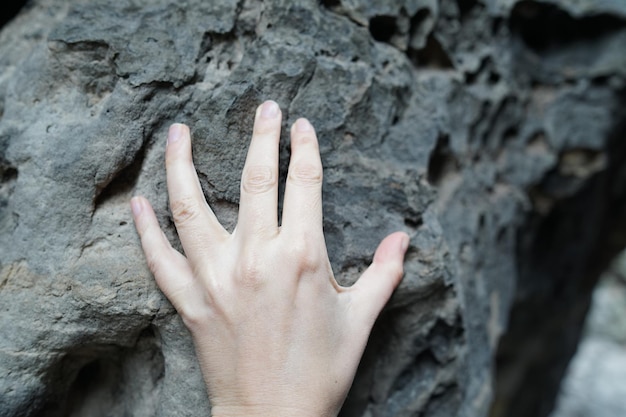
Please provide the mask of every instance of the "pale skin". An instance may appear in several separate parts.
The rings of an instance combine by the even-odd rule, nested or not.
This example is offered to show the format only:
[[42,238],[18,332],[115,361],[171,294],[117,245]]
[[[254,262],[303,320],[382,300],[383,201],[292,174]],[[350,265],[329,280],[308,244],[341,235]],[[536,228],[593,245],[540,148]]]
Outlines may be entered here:
[[192,336],[209,395],[213,416],[336,416],[349,390],[373,324],[403,276],[403,259],[409,243],[408,234],[400,232],[389,235],[378,246],[371,264],[353,286],[343,288],[335,280],[327,254],[322,225],[322,167],[316,133],[307,119],[298,119],[291,128],[291,155],[283,205],[282,224],[278,224],[278,169],[281,111],[275,102],[267,101],[257,108],[252,138],[242,175],[238,224],[231,234],[223,228],[206,202],[192,161],[190,132],[186,126],[174,123],[169,130],[166,152],[167,184],[171,211],[185,255],[173,248],[160,228],[150,203],[144,197],[134,197],[130,204],[148,265],[159,287],[177,310]]

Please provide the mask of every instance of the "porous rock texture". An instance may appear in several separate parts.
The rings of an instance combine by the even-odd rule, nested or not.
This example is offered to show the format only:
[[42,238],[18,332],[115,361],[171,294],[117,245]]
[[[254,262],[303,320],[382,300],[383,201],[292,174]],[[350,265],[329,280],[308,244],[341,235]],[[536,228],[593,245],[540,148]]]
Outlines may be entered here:
[[[601,270],[625,241],[626,4],[621,0],[547,0],[542,2],[507,0],[214,0],[31,0],[0,30],[0,413],[1,417],[111,416],[206,416],[209,405],[188,332],[149,274],[129,215],[128,202],[133,193],[149,197],[170,240],[179,246],[168,208],[163,162],[164,140],[169,123],[182,121],[192,127],[195,162],[207,199],[225,225],[232,229],[236,221],[239,179],[256,106],[265,99],[275,99],[283,110],[285,128],[299,116],[309,117],[318,130],[324,167],[324,224],[330,257],[339,283],[350,285],[368,263],[378,240],[393,230],[405,230],[412,236],[404,280],[377,324],[342,416],[545,416],[551,410],[561,377],[576,345],[593,286]],[[280,152],[283,175],[290,154],[285,140]]]

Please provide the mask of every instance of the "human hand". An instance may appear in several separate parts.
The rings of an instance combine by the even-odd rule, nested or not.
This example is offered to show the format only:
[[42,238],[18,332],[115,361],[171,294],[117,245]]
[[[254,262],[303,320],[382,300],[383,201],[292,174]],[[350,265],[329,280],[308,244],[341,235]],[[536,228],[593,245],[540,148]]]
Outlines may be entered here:
[[179,313],[192,335],[201,369],[206,383],[214,416],[336,416],[348,392],[374,322],[401,279],[403,259],[410,238],[404,233],[393,233],[380,243],[371,265],[352,287],[342,287],[335,281],[327,255],[322,226],[322,167],[315,130],[306,119],[298,119],[291,129],[291,153],[281,226],[277,219],[279,141],[282,115],[275,102],[267,101],[257,109],[253,134],[242,176],[238,223],[231,235],[223,228],[205,201],[192,160],[189,128],[176,123],[170,128],[166,152],[167,183],[172,214],[186,257],[174,250],[160,229],[151,204],[143,196],[131,199],[134,218],[148,265],[161,289]]

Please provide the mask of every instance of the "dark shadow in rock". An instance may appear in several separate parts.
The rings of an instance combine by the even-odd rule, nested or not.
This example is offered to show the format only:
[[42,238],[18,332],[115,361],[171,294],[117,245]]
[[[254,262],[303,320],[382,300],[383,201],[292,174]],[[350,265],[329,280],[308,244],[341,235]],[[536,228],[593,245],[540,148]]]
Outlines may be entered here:
[[495,395],[490,417],[502,417],[548,416],[552,410],[560,382],[579,341],[583,323],[591,298],[593,287],[614,256],[626,246],[626,167],[623,162],[626,158],[626,113],[623,109],[625,96],[621,95],[616,108],[616,122],[609,136],[609,144],[605,148],[607,159],[605,168],[590,175],[589,180],[572,195],[554,195],[562,186],[554,188],[549,186],[554,177],[565,178],[556,169],[549,173],[538,188],[553,201],[547,215],[531,215],[518,237],[518,275],[516,295],[510,315],[508,329],[500,339],[496,358]]
[[408,55],[412,62],[419,68],[427,68],[443,70],[450,70],[455,68],[450,57],[441,44],[434,36],[433,34],[430,34],[426,40],[426,43],[424,47],[418,50],[409,50]]
[[13,19],[28,2],[28,0],[5,0],[3,3],[2,11],[0,11],[0,30],[6,24]]
[[382,42],[389,42],[398,30],[396,19],[397,18],[393,16],[383,15],[372,17],[369,22],[369,29],[372,36],[375,40]]
[[164,374],[164,359],[160,346],[159,338],[154,329],[148,327],[139,336],[134,347],[125,347],[110,345],[84,345],[76,348],[51,370],[48,379],[49,401],[35,417],[103,417],[117,415],[142,416],[155,415],[158,404],[158,394]]
[[602,38],[626,27],[626,22],[614,16],[600,14],[582,18],[575,18],[556,6],[550,4],[524,0],[518,3],[513,8],[509,22],[512,32],[517,33],[528,47],[539,54],[545,53],[577,43],[589,44],[592,40]]
[[138,180],[146,153],[149,141],[144,141],[144,143],[135,156],[129,165],[120,170],[113,178],[97,195],[94,202],[94,212],[103,205],[118,198],[123,198],[125,203],[130,200],[131,194]]
[[9,208],[9,202],[14,190],[18,175],[18,170],[4,159],[0,153],[0,233],[4,233],[8,230],[12,229],[16,224],[15,214],[10,213]]
[[339,0],[321,0],[320,2],[322,6],[327,7],[325,8],[333,9],[338,7],[341,6],[341,1]]
[[457,0],[457,2],[461,19],[462,20],[466,18],[477,5],[478,7],[478,2],[475,0]]
[[444,178],[450,173],[458,171],[458,162],[449,148],[449,139],[447,135],[443,135],[438,138],[436,146],[432,152],[429,161],[427,179],[430,184],[434,186],[439,186]]

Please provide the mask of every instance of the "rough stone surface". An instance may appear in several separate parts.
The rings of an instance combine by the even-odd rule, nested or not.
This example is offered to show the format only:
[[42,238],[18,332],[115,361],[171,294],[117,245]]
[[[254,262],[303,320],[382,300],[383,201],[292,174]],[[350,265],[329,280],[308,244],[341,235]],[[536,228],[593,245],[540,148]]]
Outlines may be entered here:
[[[6,417],[107,416],[199,416],[209,405],[187,331],[148,273],[129,214],[128,201],[134,193],[149,197],[171,241],[178,245],[168,208],[163,165],[166,126],[175,121],[192,125],[196,166],[209,203],[229,228],[236,223],[239,181],[255,107],[269,97],[281,104],[287,127],[299,116],[308,116],[318,128],[325,171],[325,231],[332,263],[340,284],[350,284],[366,266],[379,239],[392,230],[406,230],[412,237],[404,280],[375,329],[342,415],[347,416],[546,416],[552,408],[560,380],[577,343],[593,284],[611,257],[625,245],[626,149],[626,3],[620,0],[553,0],[542,2],[507,0],[277,0],[259,1],[143,0],[32,0],[0,30],[0,415]],[[281,167],[286,168],[290,149],[281,146]]]
[[622,253],[609,272],[603,275],[600,282],[594,291],[591,308],[585,323],[584,336],[563,380],[555,412],[549,417],[610,417],[626,415],[626,377],[626,302],[626,253]]

